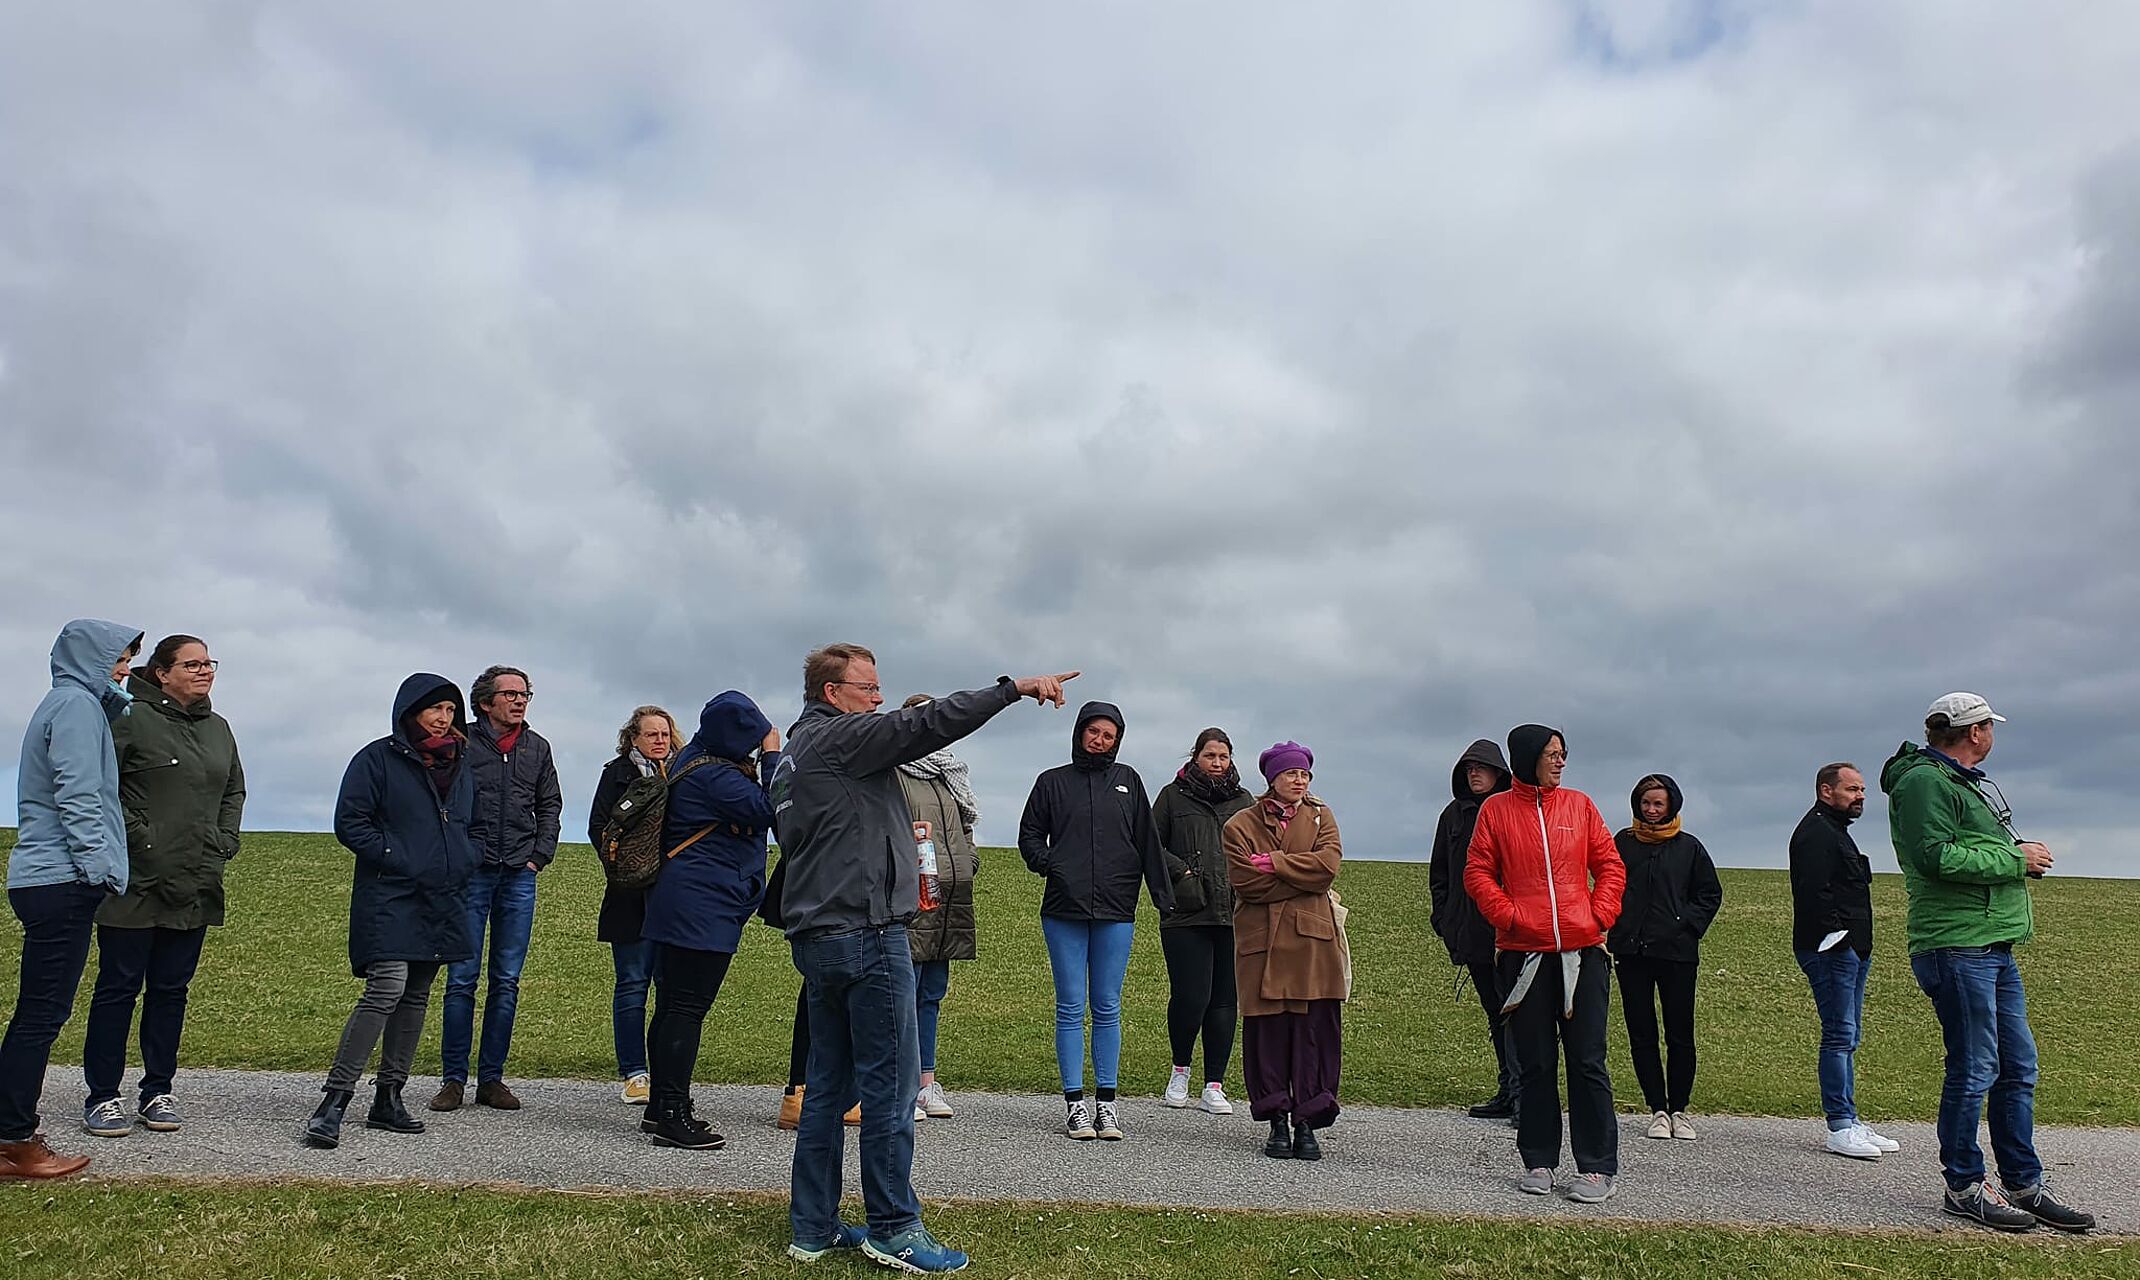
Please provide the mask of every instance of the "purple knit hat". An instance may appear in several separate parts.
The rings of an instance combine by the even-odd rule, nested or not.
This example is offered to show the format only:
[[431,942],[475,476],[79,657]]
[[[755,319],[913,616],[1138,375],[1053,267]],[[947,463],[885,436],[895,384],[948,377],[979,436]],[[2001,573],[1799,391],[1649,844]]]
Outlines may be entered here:
[[1312,773],[1314,761],[1313,752],[1296,742],[1286,741],[1275,744],[1260,754],[1258,761],[1258,768],[1267,783],[1273,783],[1280,774],[1295,768],[1306,770]]

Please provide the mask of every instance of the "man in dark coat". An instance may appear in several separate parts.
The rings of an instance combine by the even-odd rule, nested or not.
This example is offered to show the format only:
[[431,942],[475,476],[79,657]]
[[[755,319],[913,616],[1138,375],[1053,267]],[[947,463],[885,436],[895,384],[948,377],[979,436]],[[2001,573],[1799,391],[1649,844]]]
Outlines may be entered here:
[[1462,885],[1466,859],[1481,800],[1508,788],[1511,776],[1499,745],[1481,738],[1468,747],[1452,769],[1452,800],[1442,811],[1434,835],[1430,859],[1431,926],[1444,943],[1452,964],[1465,967],[1486,1016],[1498,1067],[1498,1087],[1493,1097],[1468,1109],[1475,1118],[1513,1120],[1516,1114],[1517,1066],[1507,1018],[1501,1009],[1506,996],[1496,978],[1494,932]]
[[1901,1146],[1862,1121],[1855,1107],[1854,1056],[1861,1040],[1862,1011],[1874,939],[1870,860],[1857,847],[1848,827],[1864,813],[1868,786],[1860,770],[1848,761],[1824,765],[1816,774],[1816,803],[1799,822],[1789,841],[1789,870],[1793,899],[1793,952],[1810,982],[1821,1027],[1817,1066],[1826,1126],[1825,1146],[1833,1154],[1870,1161]]

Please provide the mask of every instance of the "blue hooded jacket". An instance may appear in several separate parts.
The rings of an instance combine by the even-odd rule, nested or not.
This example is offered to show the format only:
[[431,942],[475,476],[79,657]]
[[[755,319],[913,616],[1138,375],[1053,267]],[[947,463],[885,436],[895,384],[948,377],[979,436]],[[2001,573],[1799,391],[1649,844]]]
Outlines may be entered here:
[[766,789],[779,762],[779,752],[768,752],[758,763],[755,779],[735,765],[747,763],[773,727],[750,697],[728,690],[705,704],[697,733],[671,764],[671,778],[696,758],[710,758],[670,787],[664,818],[664,851],[674,850],[705,828],[712,828],[667,862],[649,893],[642,939],[688,949],[735,953],[744,927],[763,899],[767,868],[767,836],[772,824],[772,808]]
[[125,893],[128,881],[127,841],[111,722],[124,714],[131,697],[115,686],[110,675],[119,658],[143,639],[143,632],[104,620],[78,619],[64,625],[51,653],[52,689],[32,715],[21,746],[18,779],[18,841],[8,860],[8,889],[75,883],[106,886],[114,893]]

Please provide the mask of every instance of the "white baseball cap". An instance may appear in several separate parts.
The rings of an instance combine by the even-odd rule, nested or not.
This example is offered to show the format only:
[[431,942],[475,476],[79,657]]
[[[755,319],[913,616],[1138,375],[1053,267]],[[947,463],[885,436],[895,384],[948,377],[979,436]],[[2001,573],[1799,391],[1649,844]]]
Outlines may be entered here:
[[1995,713],[1986,699],[1974,693],[1966,692],[1952,692],[1938,698],[1928,707],[1927,718],[1944,714],[1951,726],[1964,727],[1987,721],[2004,723],[2006,718]]

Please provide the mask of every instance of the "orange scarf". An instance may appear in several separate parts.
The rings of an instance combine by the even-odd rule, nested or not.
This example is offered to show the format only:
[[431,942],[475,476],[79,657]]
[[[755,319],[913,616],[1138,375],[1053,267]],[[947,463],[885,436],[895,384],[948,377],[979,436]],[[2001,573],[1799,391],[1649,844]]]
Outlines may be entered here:
[[1677,815],[1667,822],[1662,824],[1650,824],[1638,818],[1633,820],[1632,830],[1640,842],[1653,845],[1668,842],[1681,832],[1681,822]]

